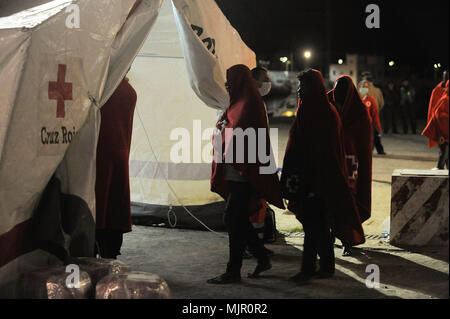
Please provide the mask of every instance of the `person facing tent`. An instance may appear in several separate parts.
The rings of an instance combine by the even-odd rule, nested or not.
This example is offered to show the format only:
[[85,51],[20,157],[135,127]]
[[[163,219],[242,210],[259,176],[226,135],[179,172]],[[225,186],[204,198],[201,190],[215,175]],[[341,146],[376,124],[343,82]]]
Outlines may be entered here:
[[[256,85],[261,96],[263,97],[269,94],[271,89],[271,82],[270,73],[264,68],[260,67],[256,67],[251,70],[252,77]],[[267,212],[270,208],[266,201],[262,200],[262,208],[254,215],[250,216],[250,220],[257,233],[259,239],[264,243],[265,227],[269,227],[273,225],[265,225],[265,221]],[[265,247],[264,248],[268,255],[272,255],[275,253],[273,251]],[[251,256],[246,249],[244,252],[244,258],[251,258]],[[275,232],[277,229],[270,229],[271,232]],[[267,107],[263,100],[264,105],[267,111]]]
[[267,69],[260,67],[256,67],[251,70],[251,71],[253,79],[254,79],[257,86],[258,90],[262,97],[263,97],[269,94],[271,89],[271,81],[270,74]]
[[[296,119],[292,125],[284,159],[281,181],[283,197],[289,200],[289,208],[303,225],[305,236],[304,253],[300,272],[290,279],[299,283],[303,283],[316,276],[324,278],[333,276],[335,269],[333,241],[333,234],[343,242],[353,245],[364,243],[365,239],[357,207],[348,182],[343,138],[342,125],[336,109],[329,103],[326,93],[323,77],[319,71],[310,69],[299,74],[299,101]],[[320,255],[320,271],[316,272],[316,256]]]
[[[334,88],[328,94],[330,102],[338,109],[342,122],[349,183],[356,200],[361,221],[363,222],[369,219],[371,215],[371,196],[372,174],[372,151],[371,147],[372,139],[372,132],[370,120],[365,106],[361,100],[352,79],[345,75],[340,77],[335,81]],[[351,255],[350,245],[344,243],[344,256]]]
[[[207,281],[212,284],[226,284],[240,282],[241,278],[240,272],[242,263],[244,249],[248,243],[251,253],[257,257],[258,263],[252,276],[256,276],[260,273],[271,268],[270,260],[248,217],[261,209],[262,199],[280,208],[284,208],[276,169],[271,173],[265,174],[261,169],[265,166],[257,155],[259,145],[252,145],[261,139],[265,141],[266,151],[271,149],[268,128],[267,113],[264,107],[262,99],[252,78],[250,70],[246,65],[235,65],[227,70],[227,87],[230,97],[230,105],[218,121],[213,139],[214,147],[214,156],[212,165],[211,184],[211,191],[220,194],[227,202],[224,217],[228,230],[230,254],[226,272],[220,276]],[[256,139],[247,143],[245,148],[244,161],[235,160],[240,155],[233,138],[239,139],[239,130],[247,131],[254,131]],[[232,131],[233,136],[227,139],[227,134]],[[236,155],[236,157],[229,159],[230,155]]]
[[95,187],[96,199],[96,239],[100,256],[104,258],[116,258],[120,253],[124,233],[131,231],[131,215],[129,173],[129,159],[133,122],[133,116],[137,98],[136,92],[126,79],[123,79],[113,94],[101,109],[101,123],[97,148],[96,169],[97,178]]
[[432,91],[436,94],[431,97],[430,105],[431,115],[427,125],[422,134],[428,138],[430,148],[438,144],[440,148],[440,153],[436,169],[444,169],[445,165],[449,169],[449,161],[448,157],[449,149],[449,82],[447,79],[444,92],[438,101],[436,97],[437,91]]

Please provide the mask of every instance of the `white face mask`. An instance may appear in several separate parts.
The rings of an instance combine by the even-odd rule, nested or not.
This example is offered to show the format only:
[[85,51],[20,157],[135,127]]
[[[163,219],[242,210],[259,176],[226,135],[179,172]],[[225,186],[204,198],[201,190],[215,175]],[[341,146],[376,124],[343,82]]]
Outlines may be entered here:
[[369,93],[369,89],[367,88],[363,88],[365,87],[359,89],[359,90],[362,95],[367,95]]
[[259,88],[258,89],[261,95],[261,96],[265,96],[270,93],[271,87],[271,82],[263,82],[261,87]]

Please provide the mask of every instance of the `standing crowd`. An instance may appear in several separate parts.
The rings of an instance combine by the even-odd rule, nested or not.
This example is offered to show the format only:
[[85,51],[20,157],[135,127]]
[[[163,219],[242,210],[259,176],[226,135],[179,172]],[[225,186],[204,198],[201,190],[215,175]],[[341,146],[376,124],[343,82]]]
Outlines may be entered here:
[[[214,157],[211,178],[211,190],[223,197],[226,202],[224,217],[229,239],[229,259],[225,273],[209,280],[209,284],[228,284],[240,282],[242,263],[247,251],[257,259],[257,266],[249,277],[253,278],[272,268],[270,257],[274,252],[264,247],[263,234],[265,215],[271,204],[282,209],[287,207],[302,224],[305,233],[304,248],[300,271],[290,279],[302,284],[313,278],[331,278],[335,271],[334,241],[337,237],[344,246],[343,256],[351,255],[351,248],[366,242],[362,223],[371,217],[372,154],[374,147],[380,155],[386,155],[381,140],[383,131],[398,133],[396,124],[397,116],[401,116],[404,134],[408,134],[408,123],[414,135],[417,129],[414,108],[415,92],[406,79],[398,91],[393,82],[389,82],[384,93],[374,84],[370,74],[363,74],[363,79],[356,87],[350,76],[344,75],[336,80],[332,90],[327,92],[321,72],[311,69],[299,73],[298,104],[296,117],[291,127],[280,178],[277,171],[261,173],[266,164],[260,161],[258,148],[247,144],[246,150],[256,154],[246,154],[243,161],[225,161],[229,153],[236,155],[236,144],[225,136],[226,129],[237,130],[253,129],[256,134],[256,141],[266,140],[268,145],[264,156],[271,152],[267,111],[262,97],[270,92],[270,76],[267,70],[259,67],[251,71],[246,65],[235,65],[227,70],[226,88],[230,98],[229,106],[218,120],[213,140],[220,137],[221,161]],[[115,258],[119,255],[124,233],[131,231],[131,218],[128,167],[133,116],[137,94],[125,78],[110,99],[101,110],[102,119],[97,152],[97,178],[96,191],[97,213],[97,253],[104,258]],[[429,105],[428,122],[423,134],[428,138],[430,147],[438,145],[440,149],[438,169],[448,166],[449,118],[448,73],[445,72],[441,83],[433,90]],[[382,111],[385,126],[383,130],[379,111]],[[107,138],[114,131],[114,138]],[[249,160],[256,157],[256,162]]]
[[[257,259],[256,269],[249,277],[255,277],[271,268],[270,258],[249,219],[268,203],[285,209],[283,199],[288,200],[288,207],[302,224],[305,232],[304,252],[300,271],[290,279],[300,284],[314,278],[330,278],[335,273],[334,239],[339,238],[349,254],[351,247],[365,242],[362,222],[370,218],[371,196],[372,136],[375,113],[370,116],[369,109],[376,110],[376,104],[372,107],[364,104],[362,98],[373,99],[369,94],[359,94],[351,79],[347,76],[340,77],[331,92],[327,92],[322,75],[318,70],[307,70],[299,74],[298,105],[297,116],[291,128],[283,165],[281,181],[276,171],[264,175],[260,169],[265,165],[258,160],[254,163],[248,160],[251,156],[245,157],[244,163],[234,161],[225,163],[226,153],[236,154],[236,146],[232,139],[226,139],[225,132],[229,129],[252,129],[270,142],[267,112],[257,82],[249,68],[243,65],[235,65],[228,70],[226,86],[230,96],[230,105],[218,121],[214,138],[220,137],[221,160],[214,159],[211,180],[211,190],[222,196],[227,201],[224,216],[229,236],[229,262],[224,273],[207,281],[212,284],[227,284],[240,282],[243,253],[247,245]],[[320,257],[319,266],[317,270],[317,257]],[[249,146],[249,151],[258,149]]]

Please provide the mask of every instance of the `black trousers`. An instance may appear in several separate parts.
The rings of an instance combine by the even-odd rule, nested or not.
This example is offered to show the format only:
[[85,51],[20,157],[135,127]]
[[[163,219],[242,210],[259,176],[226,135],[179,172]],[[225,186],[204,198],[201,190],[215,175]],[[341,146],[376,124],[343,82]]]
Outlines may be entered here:
[[96,249],[98,254],[103,258],[112,259],[116,259],[119,254],[120,256],[120,251],[123,241],[123,233],[122,231],[106,229],[96,229],[96,241],[97,245]]
[[305,234],[304,245],[304,249],[301,270],[302,273],[312,274],[316,272],[317,256],[320,257],[319,263],[321,272],[334,273],[335,269],[334,238],[330,226],[330,222],[322,202],[317,198],[305,200],[303,208],[304,212],[300,221],[302,223]]
[[386,104],[382,111],[383,115],[383,118],[382,123],[385,125],[383,126],[385,134],[388,134],[392,127],[392,133],[396,134],[398,133],[397,128],[396,122],[397,120],[397,115],[396,113],[398,112],[397,108],[399,107],[395,106]]
[[449,168],[449,143],[444,142],[444,143],[440,145],[440,149],[438,162],[437,167],[439,169],[444,169],[445,166],[448,170]]
[[384,153],[384,150],[383,146],[381,142],[381,138],[379,137],[379,133],[375,128],[373,131],[373,145],[372,149],[375,148],[376,148],[378,154],[380,154]]
[[416,118],[415,105],[413,104],[408,103],[408,104],[401,105],[399,109],[401,118],[402,121],[404,134],[408,134],[408,119],[412,130],[413,135],[414,133],[415,135],[417,130],[416,125]]
[[243,258],[243,252],[247,246],[252,254],[257,258],[258,263],[266,262],[270,260],[264,249],[263,241],[259,239],[256,231],[249,219],[249,206],[252,193],[252,189],[250,184],[245,182],[235,182],[229,181],[229,194],[225,211],[224,218],[225,225],[227,226],[229,238],[229,261],[227,267],[227,273],[236,276],[240,276]]

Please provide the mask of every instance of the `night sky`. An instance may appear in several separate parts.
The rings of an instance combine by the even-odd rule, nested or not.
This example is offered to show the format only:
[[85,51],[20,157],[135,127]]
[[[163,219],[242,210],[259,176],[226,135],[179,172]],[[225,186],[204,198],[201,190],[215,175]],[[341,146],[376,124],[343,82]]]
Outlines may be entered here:
[[[394,60],[397,66],[410,66],[419,73],[426,69],[432,70],[434,64],[439,62],[448,67],[449,43],[449,0],[412,1],[396,0],[373,1],[351,0],[308,0],[215,0],[231,23],[238,31],[246,43],[257,55],[258,59],[277,59],[294,51],[297,67],[301,67],[303,49],[309,49],[313,52],[315,65],[324,65],[328,56],[333,64],[341,57],[345,57],[345,53],[371,54],[384,55],[389,60]],[[381,29],[368,29],[365,25],[366,16],[370,15],[364,11],[370,2],[380,6]],[[327,5],[329,14],[327,19]]]

